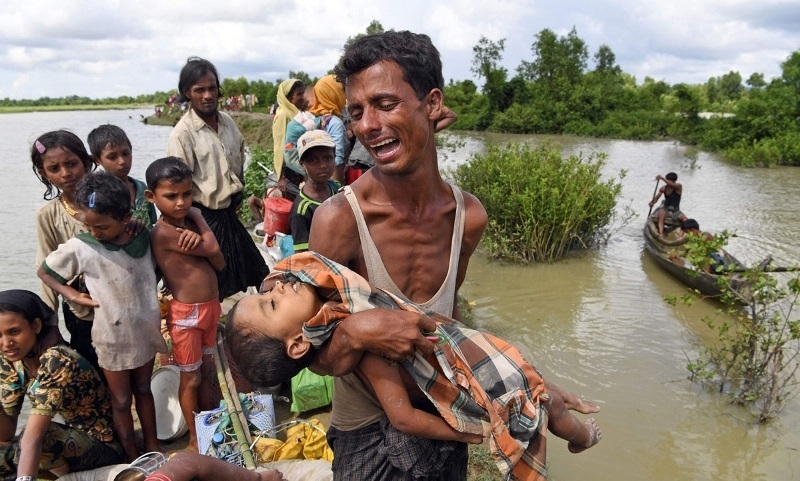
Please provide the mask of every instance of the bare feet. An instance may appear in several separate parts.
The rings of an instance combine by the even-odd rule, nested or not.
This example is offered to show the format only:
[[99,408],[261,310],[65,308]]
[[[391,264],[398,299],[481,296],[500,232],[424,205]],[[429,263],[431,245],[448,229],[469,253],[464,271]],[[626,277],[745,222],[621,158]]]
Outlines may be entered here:
[[594,418],[589,418],[583,423],[589,432],[589,438],[585,445],[581,445],[573,442],[568,442],[568,450],[572,453],[579,453],[597,444],[602,439],[602,432]]
[[600,411],[600,407],[593,403],[583,398],[578,397],[576,402],[569,406],[570,409],[579,412],[583,414],[591,414],[596,413]]
[[592,414],[600,411],[599,407],[593,403],[587,400],[561,388],[555,383],[545,380],[545,386],[547,390],[556,393],[562,398],[564,405],[567,409],[579,412],[583,414]]

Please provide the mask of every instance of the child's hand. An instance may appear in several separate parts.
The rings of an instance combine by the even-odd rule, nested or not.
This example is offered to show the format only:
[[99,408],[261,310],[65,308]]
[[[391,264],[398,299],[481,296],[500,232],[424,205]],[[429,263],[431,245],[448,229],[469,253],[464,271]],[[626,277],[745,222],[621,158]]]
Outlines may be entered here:
[[202,236],[196,232],[186,229],[178,228],[177,231],[181,234],[178,240],[178,244],[181,249],[186,251],[191,250],[198,246],[202,240]]
[[126,225],[125,231],[129,234],[135,236],[139,234],[145,227],[145,223],[141,219],[131,218]]
[[74,298],[70,299],[69,298],[69,302],[75,304],[95,308],[100,307],[100,305],[90,297],[90,295],[86,293],[78,293],[80,294]]

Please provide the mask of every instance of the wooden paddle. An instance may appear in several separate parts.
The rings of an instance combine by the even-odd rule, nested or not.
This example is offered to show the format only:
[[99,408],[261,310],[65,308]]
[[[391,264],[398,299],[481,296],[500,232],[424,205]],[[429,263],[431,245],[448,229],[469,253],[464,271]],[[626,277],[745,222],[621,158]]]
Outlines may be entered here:
[[[656,194],[658,190],[658,186],[660,182],[660,179],[657,178],[653,194],[651,198],[651,199],[655,198]],[[647,218],[649,218],[651,213],[652,213],[652,205],[651,205],[648,212]]]

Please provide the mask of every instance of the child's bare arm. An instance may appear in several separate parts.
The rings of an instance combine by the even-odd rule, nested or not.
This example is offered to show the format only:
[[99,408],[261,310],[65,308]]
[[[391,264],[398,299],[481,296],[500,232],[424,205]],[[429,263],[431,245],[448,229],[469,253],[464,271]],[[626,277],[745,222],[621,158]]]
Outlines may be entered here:
[[662,195],[664,191],[664,187],[661,187],[658,191],[655,197],[650,201],[649,205],[650,207],[654,206]]
[[192,207],[187,214],[187,218],[194,223],[197,227],[202,239],[202,246],[208,260],[217,271],[221,271],[225,266],[225,260],[215,235],[206,222],[198,208]]
[[[172,225],[158,223],[153,229],[151,233],[151,243],[154,250],[159,249],[163,251],[174,252],[181,254],[207,258],[213,267],[218,270],[224,269],[224,260],[218,244],[212,234],[212,242],[206,242],[202,235],[189,229],[176,228]],[[220,261],[222,263],[221,267],[218,267]]]
[[38,277],[50,288],[56,292],[69,302],[72,303],[89,307],[99,307],[99,304],[91,298],[88,294],[80,292],[68,285],[64,285],[59,282],[53,276],[49,274],[40,266],[37,270]]
[[358,367],[365,376],[372,387],[391,424],[400,431],[409,434],[431,439],[457,441],[478,444],[484,439],[481,435],[462,433],[454,429],[441,418],[413,407],[399,372],[400,366],[389,364],[385,358],[368,352],[364,354]]

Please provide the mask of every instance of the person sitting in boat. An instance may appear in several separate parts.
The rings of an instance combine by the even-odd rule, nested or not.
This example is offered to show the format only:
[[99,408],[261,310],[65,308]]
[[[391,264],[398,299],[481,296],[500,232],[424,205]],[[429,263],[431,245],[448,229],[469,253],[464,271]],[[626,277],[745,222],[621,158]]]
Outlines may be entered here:
[[[578,453],[597,444],[603,435],[593,417],[581,422],[567,410],[567,405],[580,405],[576,396],[560,389],[547,389],[541,375],[512,345],[494,336],[460,326],[454,320],[432,312],[424,312],[420,306],[373,287],[357,273],[314,252],[303,252],[280,261],[265,282],[274,282],[274,288],[261,294],[242,298],[229,312],[225,341],[244,375],[260,385],[274,385],[287,380],[309,365],[313,365],[317,348],[327,341],[339,323],[352,314],[377,307],[422,313],[434,321],[432,332],[426,334],[435,345],[435,353],[429,356],[419,353],[403,362],[403,369],[378,354],[364,353],[357,368],[358,373],[374,390],[393,430],[426,438],[473,443],[482,443],[484,436],[490,436],[490,449],[500,471],[511,479],[540,480],[545,478],[545,429],[568,442],[569,452]],[[429,401],[440,416],[418,407],[430,406]],[[597,412],[596,406],[590,404],[588,412]]]
[[654,198],[648,204],[652,208],[663,194],[664,200],[652,215],[658,219],[658,230],[659,236],[663,238],[664,234],[664,224],[667,217],[675,224],[686,221],[687,217],[680,211],[680,202],[682,194],[682,185],[677,183],[678,175],[674,172],[670,172],[665,176],[657,175],[655,180],[665,182],[666,185],[660,188]]
[[[35,294],[29,291],[13,289],[0,292],[0,400],[0,475],[4,479],[36,479],[40,470],[48,471],[59,477],[71,472],[87,470],[124,462],[123,448],[115,438],[111,410],[111,403],[107,387],[91,364],[73,349],[57,341],[48,331],[59,328],[48,323],[54,314],[52,309]],[[30,401],[30,413],[20,438],[14,436],[25,397]],[[57,422],[52,419],[58,413],[64,420]]]
[[[681,223],[681,236],[697,236],[707,242],[714,241],[714,236],[708,232],[701,231],[698,222],[694,219],[687,219]],[[711,261],[708,265],[704,266],[703,270],[708,273],[718,274],[725,265],[725,261],[724,254],[719,251],[710,252]]]

